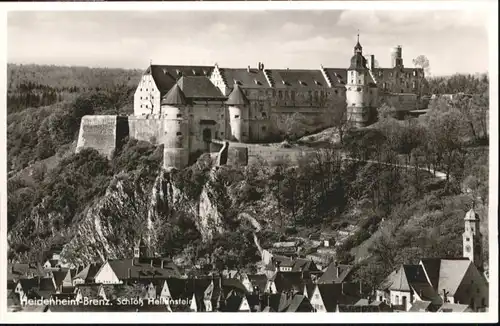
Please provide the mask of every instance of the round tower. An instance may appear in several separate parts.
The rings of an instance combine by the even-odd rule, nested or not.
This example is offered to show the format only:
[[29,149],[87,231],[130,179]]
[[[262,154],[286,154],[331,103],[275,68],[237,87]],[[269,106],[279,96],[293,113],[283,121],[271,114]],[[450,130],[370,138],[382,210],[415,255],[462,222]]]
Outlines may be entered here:
[[391,50],[391,59],[392,67],[403,67],[402,51],[402,47],[399,45],[394,47]]
[[249,139],[249,101],[241,89],[238,84],[235,83],[234,87],[227,100],[226,103],[228,106],[230,118],[230,126],[231,132],[230,134],[232,139],[230,140],[235,140],[239,142],[247,142]]
[[358,41],[354,49],[354,54],[347,72],[346,96],[347,106],[347,118],[354,127],[364,127],[369,123],[371,118],[370,113],[370,105],[369,78],[369,72],[366,60],[362,54],[362,47],[359,42],[359,34],[358,37]]
[[475,264],[479,271],[483,272],[483,267],[482,242],[482,234],[480,233],[479,226],[480,221],[479,216],[472,207],[465,215],[464,222],[465,226],[463,236],[463,257],[468,258]]
[[164,149],[164,169],[170,169],[172,168],[181,169],[188,165],[189,153],[189,135],[187,113],[187,102],[184,94],[178,84],[175,84],[161,100],[161,110],[163,114],[163,129],[165,135],[163,139]]

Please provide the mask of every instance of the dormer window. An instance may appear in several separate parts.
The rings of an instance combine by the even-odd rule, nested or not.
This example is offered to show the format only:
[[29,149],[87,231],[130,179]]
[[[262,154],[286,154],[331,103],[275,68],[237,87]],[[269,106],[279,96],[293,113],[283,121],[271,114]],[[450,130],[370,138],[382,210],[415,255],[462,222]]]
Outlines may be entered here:
[[164,74],[167,74],[168,73],[167,69],[164,68],[162,69]]
[[194,70],[193,68],[192,73],[193,75],[197,75],[195,68]]
[[417,72],[415,69],[413,72],[413,76],[417,76]]
[[305,86],[306,86],[306,83],[304,81],[300,80],[298,81],[300,85]]
[[179,76],[182,74],[180,70],[178,69],[176,69],[176,74]]
[[234,79],[233,82],[234,80],[234,84],[241,85],[241,82],[238,80]]
[[261,85],[260,81],[259,81],[256,79],[254,79],[254,83],[257,85]]
[[282,84],[284,85],[288,85],[287,84],[285,80],[282,80]]
[[204,68],[203,73],[206,77],[208,74],[208,73]]

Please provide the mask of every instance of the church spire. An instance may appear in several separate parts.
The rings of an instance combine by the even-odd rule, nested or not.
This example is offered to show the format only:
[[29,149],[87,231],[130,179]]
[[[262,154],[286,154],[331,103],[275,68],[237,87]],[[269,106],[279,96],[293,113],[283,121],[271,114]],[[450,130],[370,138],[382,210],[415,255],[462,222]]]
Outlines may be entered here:
[[354,48],[354,53],[357,54],[355,53],[360,53],[361,55],[362,51],[362,47],[359,41],[359,30],[358,28],[357,38],[357,42]]

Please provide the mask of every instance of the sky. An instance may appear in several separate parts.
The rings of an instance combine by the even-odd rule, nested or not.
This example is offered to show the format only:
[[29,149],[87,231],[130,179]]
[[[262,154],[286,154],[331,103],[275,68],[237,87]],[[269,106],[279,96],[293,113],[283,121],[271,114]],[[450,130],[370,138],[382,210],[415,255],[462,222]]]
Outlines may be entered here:
[[263,62],[266,68],[317,69],[321,66],[347,69],[358,31],[364,54],[373,54],[381,67],[390,67],[390,49],[401,44],[405,66],[413,67],[412,60],[419,55],[425,55],[429,60],[432,75],[448,75],[456,73],[487,72],[489,54],[487,29],[488,17],[481,12],[461,11],[383,11],[335,10],[283,11],[270,11],[68,11],[10,12],[8,16],[7,39],[7,59],[9,63],[71,65],[98,67],[134,68],[145,69],[151,60],[154,64],[187,65],[212,65],[216,63],[221,67],[256,67],[259,62]]

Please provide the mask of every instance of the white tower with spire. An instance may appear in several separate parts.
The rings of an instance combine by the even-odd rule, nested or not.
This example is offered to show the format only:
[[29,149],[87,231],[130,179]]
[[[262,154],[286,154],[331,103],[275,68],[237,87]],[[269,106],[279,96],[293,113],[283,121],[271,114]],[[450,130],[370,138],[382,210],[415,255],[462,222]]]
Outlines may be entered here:
[[479,228],[479,215],[474,211],[474,204],[471,209],[466,213],[464,221],[465,229],[463,235],[463,257],[468,258],[475,264],[479,271],[483,271],[482,239],[482,235]]

